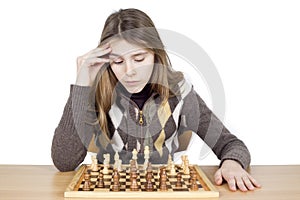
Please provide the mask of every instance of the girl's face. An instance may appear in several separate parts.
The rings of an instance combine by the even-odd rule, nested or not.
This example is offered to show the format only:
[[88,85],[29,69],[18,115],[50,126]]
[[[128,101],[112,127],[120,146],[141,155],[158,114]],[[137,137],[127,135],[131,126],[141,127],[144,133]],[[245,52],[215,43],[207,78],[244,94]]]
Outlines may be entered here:
[[114,40],[110,42],[110,46],[112,50],[109,56],[111,63],[110,63],[112,70],[120,83],[125,87],[128,92],[133,93],[137,93],[141,91],[149,81],[152,74],[153,69],[154,65],[154,54],[148,50],[136,45],[128,43],[127,41],[122,39],[117,39],[119,40]]

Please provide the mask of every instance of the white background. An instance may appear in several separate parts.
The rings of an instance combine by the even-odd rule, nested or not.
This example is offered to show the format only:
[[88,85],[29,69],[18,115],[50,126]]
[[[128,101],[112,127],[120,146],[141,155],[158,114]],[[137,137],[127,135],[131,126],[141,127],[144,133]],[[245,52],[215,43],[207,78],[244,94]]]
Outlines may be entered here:
[[[70,84],[74,83],[76,75],[76,57],[97,46],[105,18],[115,10],[132,7],[145,11],[153,20],[157,28],[172,30],[183,34],[200,45],[214,62],[222,79],[226,97],[226,114],[224,122],[229,129],[246,143],[252,155],[252,164],[300,164],[300,144],[297,136],[300,132],[299,126],[300,100],[299,88],[300,46],[300,6],[298,2],[285,0],[279,1],[177,1],[123,1],[54,1],[23,1],[1,1],[0,6],[0,95],[0,164],[52,164],[50,152],[53,133],[59,121],[69,93]],[[199,93],[212,109],[210,96],[204,83],[197,81],[194,86],[200,88]],[[211,154],[199,163],[205,164],[219,164],[215,156]],[[175,56],[173,65],[180,65]],[[184,70],[189,71],[188,67]]]

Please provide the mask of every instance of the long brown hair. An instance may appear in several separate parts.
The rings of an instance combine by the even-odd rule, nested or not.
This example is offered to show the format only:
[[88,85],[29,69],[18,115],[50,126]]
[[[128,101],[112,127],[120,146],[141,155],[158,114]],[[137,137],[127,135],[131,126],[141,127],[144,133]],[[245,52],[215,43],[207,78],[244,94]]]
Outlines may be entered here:
[[[172,69],[170,61],[163,44],[153,22],[147,14],[137,9],[120,9],[119,11],[112,14],[106,20],[102,33],[100,42],[98,46],[100,46],[115,38],[120,38],[125,40],[130,43],[143,47],[154,53],[154,68],[149,82],[151,83],[151,89],[160,95],[163,104],[166,103],[171,94],[175,94],[173,88],[177,83],[183,79],[183,74]],[[101,68],[94,83],[93,87],[95,94],[96,111],[98,112],[98,121],[100,125],[101,131],[108,135],[107,114],[111,107],[114,97],[114,89],[118,81],[108,64],[107,64]]]

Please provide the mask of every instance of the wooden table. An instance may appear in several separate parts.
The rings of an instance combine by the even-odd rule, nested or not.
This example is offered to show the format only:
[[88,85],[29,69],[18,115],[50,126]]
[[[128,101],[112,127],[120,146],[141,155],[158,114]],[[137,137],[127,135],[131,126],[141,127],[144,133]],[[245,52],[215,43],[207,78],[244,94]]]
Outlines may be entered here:
[[[71,180],[75,172],[58,172],[54,166],[17,165],[0,165],[0,199],[7,200],[68,200],[72,200],[69,198],[64,198],[64,191]],[[228,190],[227,184],[220,186],[216,186],[220,192],[220,200],[231,199],[253,199],[257,200],[261,199],[265,200],[270,199],[274,200],[279,199],[285,200],[290,199],[300,200],[300,165],[288,165],[284,166],[252,166],[250,169],[250,173],[261,183],[263,187],[250,192],[232,192]],[[201,169],[205,172],[209,179],[213,182],[213,175],[217,168],[216,166],[202,166]]]

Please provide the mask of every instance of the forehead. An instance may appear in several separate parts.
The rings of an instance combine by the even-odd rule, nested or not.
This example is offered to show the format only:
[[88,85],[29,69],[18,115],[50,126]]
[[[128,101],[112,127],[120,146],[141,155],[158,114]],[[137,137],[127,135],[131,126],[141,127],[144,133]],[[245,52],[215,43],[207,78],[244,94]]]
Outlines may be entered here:
[[112,52],[111,53],[115,55],[122,55],[133,54],[137,52],[143,51],[147,51],[148,50],[140,46],[133,44],[127,42],[126,40],[122,39],[115,39],[109,42],[112,50]]

